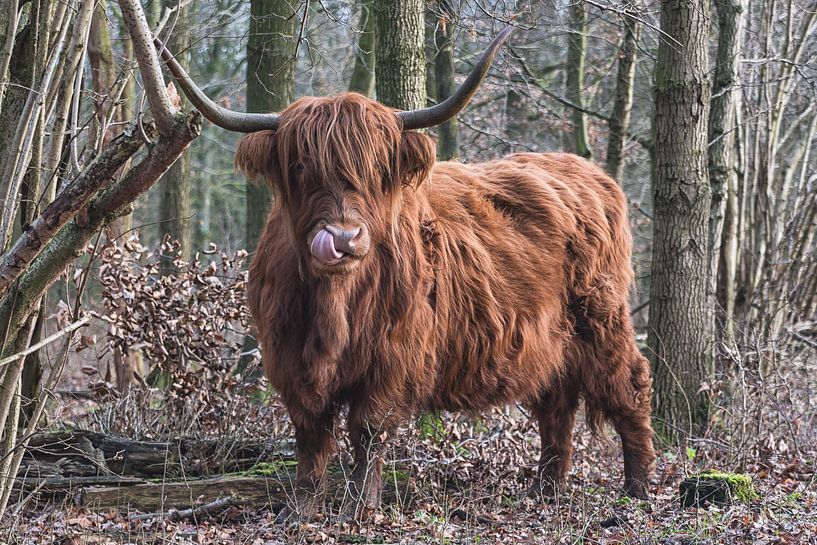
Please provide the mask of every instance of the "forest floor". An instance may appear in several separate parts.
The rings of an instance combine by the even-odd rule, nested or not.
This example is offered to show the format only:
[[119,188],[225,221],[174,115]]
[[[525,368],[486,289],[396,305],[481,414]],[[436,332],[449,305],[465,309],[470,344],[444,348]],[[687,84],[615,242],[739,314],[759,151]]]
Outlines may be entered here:
[[[593,438],[582,423],[576,430],[574,464],[566,489],[553,501],[545,503],[525,496],[538,451],[538,433],[521,411],[496,411],[484,417],[446,416],[443,422],[444,433],[424,433],[416,427],[408,428],[390,452],[390,460],[410,468],[411,501],[388,504],[365,524],[339,523],[334,515],[315,522],[285,527],[275,523],[275,514],[268,509],[231,507],[195,520],[172,521],[157,514],[139,517],[120,508],[97,512],[60,503],[25,504],[0,529],[0,543],[104,544],[108,543],[163,544],[189,543],[194,544],[227,543],[255,545],[291,543],[474,544],[502,543],[629,544],[817,544],[817,483],[815,476],[816,444],[784,446],[784,442],[759,437],[752,443],[730,447],[715,439],[703,439],[680,451],[664,449],[659,453],[649,503],[621,497],[622,461],[618,441],[611,430],[607,438]],[[728,507],[680,508],[678,487],[683,477],[708,468],[744,472],[753,478],[759,497],[746,503],[738,502]]]

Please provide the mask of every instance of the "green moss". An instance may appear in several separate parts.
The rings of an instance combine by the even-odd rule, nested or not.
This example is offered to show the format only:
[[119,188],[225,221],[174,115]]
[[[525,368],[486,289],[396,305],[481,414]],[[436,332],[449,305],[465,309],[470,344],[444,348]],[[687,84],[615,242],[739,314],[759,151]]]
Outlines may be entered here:
[[408,481],[409,477],[408,471],[399,469],[392,467],[384,469],[383,476],[383,482],[388,483],[392,483],[396,482],[400,483],[404,483]]
[[274,477],[287,472],[291,469],[297,467],[297,461],[293,460],[279,460],[271,462],[260,462],[248,469],[244,471],[236,473],[233,475],[250,476],[263,476]]
[[630,505],[633,501],[629,496],[620,496],[614,503],[615,505],[621,507]]
[[691,477],[695,478],[727,481],[734,497],[742,501],[747,502],[760,497],[754,487],[752,477],[746,474],[727,473],[716,470],[706,470]]

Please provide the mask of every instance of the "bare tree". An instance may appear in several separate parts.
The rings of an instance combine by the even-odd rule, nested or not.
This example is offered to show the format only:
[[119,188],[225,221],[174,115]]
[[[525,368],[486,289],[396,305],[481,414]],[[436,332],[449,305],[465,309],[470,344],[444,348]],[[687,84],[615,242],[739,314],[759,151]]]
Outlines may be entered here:
[[[438,103],[448,98],[455,91],[454,40],[456,25],[456,12],[451,0],[438,0],[437,5],[438,10],[434,33],[435,51],[434,67],[435,91],[435,98]],[[459,126],[456,117],[438,126],[437,158],[444,161],[459,158]]]
[[384,104],[405,110],[421,109],[426,105],[426,94],[425,71],[426,61],[424,45],[424,2],[420,0],[384,0],[376,2],[375,21],[377,39],[376,54],[377,75],[376,82],[377,99]]
[[[249,40],[247,47],[247,112],[264,112],[279,111],[286,107],[293,99],[294,91],[296,28],[295,2],[288,0],[252,0],[251,5]],[[266,217],[272,197],[268,188],[248,184],[246,191],[246,249],[252,253],[257,243],[259,235],[266,221]]]
[[352,92],[357,92],[370,97],[374,92],[375,72],[375,30],[373,10],[373,4],[372,0],[360,1],[360,16],[358,28],[359,36],[355,56],[355,62],[348,90]]
[[[723,311],[714,313],[724,321],[722,329],[726,338],[731,337],[732,321],[734,306],[735,257],[737,238],[737,222],[736,197],[737,179],[735,151],[735,118],[738,77],[737,71],[741,45],[744,6],[742,0],[719,0],[716,4],[719,23],[718,46],[709,124],[708,166],[712,197],[710,209],[709,242],[709,292],[713,308],[721,307]],[[725,216],[728,198],[731,200],[729,223],[725,226]]]
[[[163,237],[166,233],[172,240],[178,241],[180,257],[187,262],[191,255],[191,180],[190,153],[188,149],[163,177],[161,188],[162,196],[159,209],[159,228]],[[179,0],[164,0],[165,11],[174,10],[170,20],[174,22],[169,27],[170,32],[168,46],[185,69],[189,64],[190,37],[193,5],[183,6]],[[162,262],[162,274],[170,274],[176,271],[171,258]]]
[[592,154],[588,141],[588,128],[585,114],[582,110],[583,106],[583,99],[586,47],[586,8],[584,0],[573,0],[570,5],[570,31],[568,35],[568,46],[566,72],[566,97],[569,102],[579,107],[571,109],[570,114],[572,121],[572,132],[566,134],[566,149],[583,157],[589,158]]
[[710,187],[706,167],[710,84],[708,74],[707,40],[709,20],[709,3],[705,0],[669,0],[662,4],[661,23],[662,34],[655,69],[655,146],[653,259],[651,277],[648,343],[655,379],[655,413],[660,431],[668,438],[679,439],[691,432],[700,431],[707,423],[710,409],[708,393],[704,387],[713,379],[713,328],[708,293]]
[[624,165],[624,153],[632,108],[637,49],[640,31],[640,24],[637,13],[630,13],[622,19],[623,29],[618,64],[613,109],[608,122],[609,130],[606,163],[606,169],[611,176],[620,182],[622,178]]
[[[32,217],[26,229],[9,245],[0,258],[0,359],[12,363],[0,365],[0,426],[7,441],[0,447],[0,513],[5,508],[25,443],[36,424],[44,402],[44,386],[40,387],[32,417],[18,443],[17,426],[20,403],[22,365],[43,296],[74,258],[84,252],[89,241],[106,225],[129,211],[132,202],[154,184],[200,132],[201,122],[198,113],[185,115],[178,112],[167,93],[152,38],[140,6],[135,0],[120,0],[121,11],[131,34],[153,120],[143,119],[97,150],[90,146],[87,156],[74,155],[72,169],[53,201],[42,207],[31,207]],[[47,120],[49,111],[55,116],[51,124],[62,124],[69,87],[61,84],[60,79],[74,80],[90,23],[94,1],[38,2],[36,17],[30,17],[24,30],[6,35],[5,45],[26,44],[31,35],[38,36],[33,52],[42,61],[32,69],[34,83],[12,101],[4,100],[1,116],[23,104],[18,133],[7,142],[9,151],[2,180],[4,219],[18,209],[21,183],[35,149],[52,150],[42,156],[50,171],[54,170],[53,150],[60,147],[51,142],[41,146],[37,144],[40,128]],[[125,173],[117,173],[147,140],[151,144],[142,160]],[[63,139],[64,134],[51,132],[51,138]],[[51,369],[49,381],[58,371]],[[68,40],[69,29],[73,29],[72,38]],[[81,98],[75,91],[72,97]]]

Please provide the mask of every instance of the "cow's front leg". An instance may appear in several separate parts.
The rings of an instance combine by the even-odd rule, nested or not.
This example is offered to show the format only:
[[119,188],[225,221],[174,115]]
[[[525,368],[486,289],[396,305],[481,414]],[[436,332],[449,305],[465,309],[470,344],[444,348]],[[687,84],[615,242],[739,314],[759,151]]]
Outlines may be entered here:
[[348,488],[349,494],[343,510],[343,516],[357,520],[366,518],[379,509],[381,501],[383,457],[386,439],[394,429],[396,421],[393,415],[386,416],[370,413],[367,408],[353,405],[350,409],[348,424],[354,457],[354,467]]
[[289,409],[290,415],[295,428],[297,469],[292,502],[278,514],[278,522],[284,522],[296,516],[302,520],[310,520],[320,511],[325,493],[324,476],[328,460],[335,448],[334,421],[334,411],[330,410],[317,417],[301,411]]

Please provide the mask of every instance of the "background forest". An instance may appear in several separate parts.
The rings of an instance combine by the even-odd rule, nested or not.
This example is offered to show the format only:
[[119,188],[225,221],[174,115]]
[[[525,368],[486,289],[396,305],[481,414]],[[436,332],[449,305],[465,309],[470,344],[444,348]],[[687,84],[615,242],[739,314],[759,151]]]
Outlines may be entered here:
[[[0,0],[0,514],[0,542],[148,542],[551,543],[809,543],[817,533],[817,499],[814,478],[817,432],[817,3],[770,0],[671,0],[665,2],[437,0],[210,0],[204,1]],[[519,406],[482,415],[424,415],[406,431],[390,456],[389,507],[366,525],[350,525],[329,519],[293,528],[274,524],[274,512],[287,496],[282,490],[293,461],[286,412],[262,377],[245,300],[246,269],[273,196],[232,171],[237,136],[202,121],[164,78],[148,33],[159,36],[207,94],[222,106],[249,112],[279,111],[298,97],[356,91],[403,110],[443,101],[469,72],[495,34],[508,26],[517,27],[471,104],[456,119],[428,131],[436,138],[438,159],[477,162],[521,151],[568,151],[593,160],[620,182],[629,200],[636,276],[631,305],[640,345],[653,366],[657,465],[651,505],[621,497],[615,436],[592,438],[581,423],[569,490],[550,505],[525,497],[524,489],[538,455],[538,436]],[[753,477],[755,489],[724,505],[681,509],[678,483],[709,468]],[[178,488],[178,479],[217,479]]]

